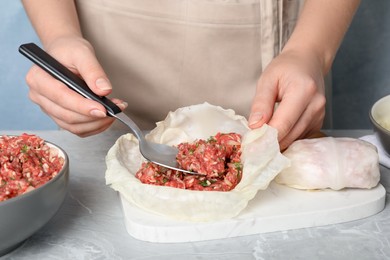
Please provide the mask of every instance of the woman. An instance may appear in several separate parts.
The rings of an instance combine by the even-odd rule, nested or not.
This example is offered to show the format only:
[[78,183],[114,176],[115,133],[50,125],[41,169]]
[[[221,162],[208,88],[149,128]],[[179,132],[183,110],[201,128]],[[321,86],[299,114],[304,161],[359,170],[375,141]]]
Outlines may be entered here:
[[[321,128],[325,113],[324,77],[329,71],[337,50],[359,4],[359,0],[307,0],[302,4],[297,0],[165,0],[64,0],[60,1],[44,0],[22,0],[25,8],[46,50],[58,60],[83,78],[95,93],[102,96],[110,94],[118,105],[144,129],[153,128],[155,122],[163,119],[169,111],[180,107],[207,101],[212,104],[234,109],[237,113],[249,117],[249,127],[256,128],[266,123],[277,129],[281,150],[297,139],[306,137]],[[70,90],[34,65],[27,75],[27,82],[30,88],[30,98],[42,108],[61,127],[81,136],[96,134],[106,129],[113,123],[113,119],[106,116],[104,107],[90,100],[86,100]]]

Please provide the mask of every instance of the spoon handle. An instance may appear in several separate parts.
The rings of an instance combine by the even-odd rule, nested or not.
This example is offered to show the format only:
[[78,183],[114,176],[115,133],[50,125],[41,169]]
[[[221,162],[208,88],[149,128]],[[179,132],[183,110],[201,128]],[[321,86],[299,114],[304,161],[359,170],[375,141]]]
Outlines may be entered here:
[[34,63],[43,69],[55,78],[57,79],[73,90],[86,98],[96,101],[103,105],[106,109],[108,115],[113,116],[116,114],[121,112],[121,109],[116,105],[108,98],[99,96],[92,92],[88,86],[83,80],[68,69],[34,43],[28,43],[26,44],[22,44],[19,48],[19,52],[29,59]]

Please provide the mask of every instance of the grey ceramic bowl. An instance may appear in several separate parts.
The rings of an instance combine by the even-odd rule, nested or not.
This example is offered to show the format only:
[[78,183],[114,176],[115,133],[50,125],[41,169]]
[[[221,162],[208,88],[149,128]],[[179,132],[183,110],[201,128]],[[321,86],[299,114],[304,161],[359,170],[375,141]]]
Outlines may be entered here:
[[385,151],[390,155],[390,95],[389,95],[382,98],[375,102],[370,111],[369,116],[373,126],[374,130],[377,134],[380,141]]
[[63,202],[67,192],[69,173],[69,160],[67,154],[59,147],[46,141],[47,144],[56,147],[59,151],[59,155],[65,157],[65,162],[61,171],[52,179],[40,187],[19,196],[0,202],[0,256],[4,255],[15,249],[23,243],[28,238],[42,227],[56,214]]

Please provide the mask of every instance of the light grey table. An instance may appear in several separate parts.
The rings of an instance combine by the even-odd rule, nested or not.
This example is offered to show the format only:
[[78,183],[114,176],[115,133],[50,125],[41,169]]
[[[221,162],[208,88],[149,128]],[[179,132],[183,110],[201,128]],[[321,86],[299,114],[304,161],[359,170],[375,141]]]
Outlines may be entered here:
[[[49,223],[37,233],[25,241],[24,245],[0,259],[137,259],[141,260],[154,259],[184,259],[188,260],[197,259],[307,259],[390,259],[390,208],[387,202],[385,209],[378,214],[365,219],[341,224],[246,236],[234,238],[188,243],[165,244],[161,243],[151,243],[137,240],[129,236],[125,228],[119,199],[117,193],[105,184],[105,156],[108,150],[122,133],[111,131],[95,136],[83,139],[63,131],[45,131],[33,132],[29,131],[64,148],[70,157],[70,174],[69,191],[63,205],[59,211]],[[327,131],[327,135],[359,137],[372,132],[367,130],[355,130],[351,131]],[[389,179],[390,170],[382,167],[382,183],[389,191]],[[23,133],[18,131],[4,131],[0,134],[18,134]]]

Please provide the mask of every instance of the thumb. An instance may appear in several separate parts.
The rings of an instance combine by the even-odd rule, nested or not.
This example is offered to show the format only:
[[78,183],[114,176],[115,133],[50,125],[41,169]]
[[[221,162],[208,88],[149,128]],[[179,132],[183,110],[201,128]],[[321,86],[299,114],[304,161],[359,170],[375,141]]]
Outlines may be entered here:
[[263,80],[259,80],[259,82],[256,91],[255,96],[252,102],[251,110],[248,122],[249,127],[253,129],[261,127],[264,123],[268,123],[272,116],[275,104],[276,97],[275,88],[272,82],[267,82]]
[[91,90],[96,94],[100,96],[105,96],[111,93],[112,89],[112,86],[107,76],[102,67],[98,61],[94,53],[92,52],[84,52],[80,58],[80,62],[78,67],[78,71]]

